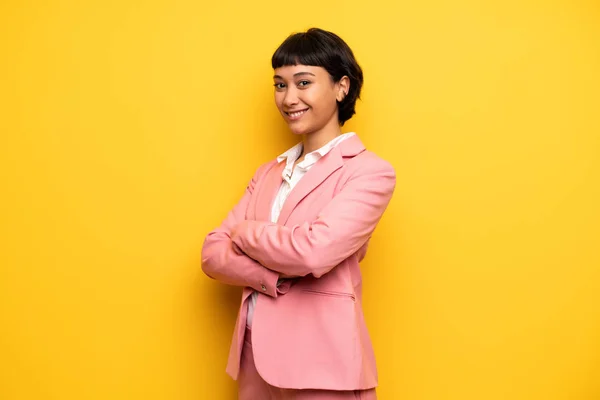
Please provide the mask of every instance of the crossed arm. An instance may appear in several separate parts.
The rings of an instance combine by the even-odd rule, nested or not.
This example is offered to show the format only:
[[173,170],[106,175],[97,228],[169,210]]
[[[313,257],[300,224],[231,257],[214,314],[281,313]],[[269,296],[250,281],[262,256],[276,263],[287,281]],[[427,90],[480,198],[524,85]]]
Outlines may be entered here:
[[264,221],[244,220],[244,214],[256,180],[251,181],[244,197],[229,215],[221,227],[208,235],[203,250],[203,269],[206,274],[225,283],[242,286],[250,286],[266,294],[276,296],[276,282],[279,277],[312,275],[319,278],[356,252],[368,241],[391,199],[396,181],[394,170],[388,163],[381,160],[363,165],[349,180],[342,189],[323,209],[316,220],[293,226],[284,226]]
[[237,247],[231,240],[231,234],[235,227],[245,219],[245,214],[258,177],[261,169],[259,169],[248,185],[244,195],[237,205],[231,210],[221,226],[208,234],[204,242],[202,250],[202,269],[206,275],[223,283],[236,286],[249,287],[273,297],[277,296],[276,288],[279,277],[278,273],[265,267],[242,252]]

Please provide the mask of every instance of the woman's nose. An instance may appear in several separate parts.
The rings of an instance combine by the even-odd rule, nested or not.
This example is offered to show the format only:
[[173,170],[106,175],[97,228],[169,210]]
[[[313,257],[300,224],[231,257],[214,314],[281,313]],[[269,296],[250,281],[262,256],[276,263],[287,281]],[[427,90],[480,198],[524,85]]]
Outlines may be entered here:
[[283,99],[283,104],[288,107],[292,106],[298,103],[298,97],[295,89],[288,89],[285,94],[284,101]]

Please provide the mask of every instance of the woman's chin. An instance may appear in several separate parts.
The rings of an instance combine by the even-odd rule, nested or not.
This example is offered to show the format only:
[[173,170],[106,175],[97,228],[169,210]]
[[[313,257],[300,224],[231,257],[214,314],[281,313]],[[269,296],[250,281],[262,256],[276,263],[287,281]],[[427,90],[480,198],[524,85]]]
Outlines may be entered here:
[[298,122],[294,122],[288,123],[288,126],[291,132],[296,135],[304,135],[309,134],[315,131],[313,126],[309,124],[302,123],[301,124],[299,120]]
[[299,126],[295,126],[292,124],[290,124],[289,127],[290,130],[293,134],[298,135],[302,135],[308,132],[307,131],[307,130]]

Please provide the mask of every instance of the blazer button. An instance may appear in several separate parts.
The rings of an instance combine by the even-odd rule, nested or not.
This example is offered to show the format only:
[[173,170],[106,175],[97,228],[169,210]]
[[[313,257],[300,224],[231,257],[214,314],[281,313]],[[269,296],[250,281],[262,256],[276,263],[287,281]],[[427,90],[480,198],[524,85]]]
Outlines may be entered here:
[[261,285],[261,287],[262,291],[266,291],[267,289],[265,285]]

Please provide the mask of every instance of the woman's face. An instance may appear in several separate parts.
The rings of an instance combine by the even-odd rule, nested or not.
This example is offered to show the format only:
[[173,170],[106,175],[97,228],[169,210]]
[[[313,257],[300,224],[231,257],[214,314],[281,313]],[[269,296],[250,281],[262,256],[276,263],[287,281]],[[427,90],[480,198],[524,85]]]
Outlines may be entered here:
[[347,90],[345,86],[346,78],[335,84],[327,71],[322,67],[299,65],[293,66],[284,66],[274,70],[275,102],[280,112],[294,134],[309,134],[333,127],[339,129],[337,100],[341,101]]

